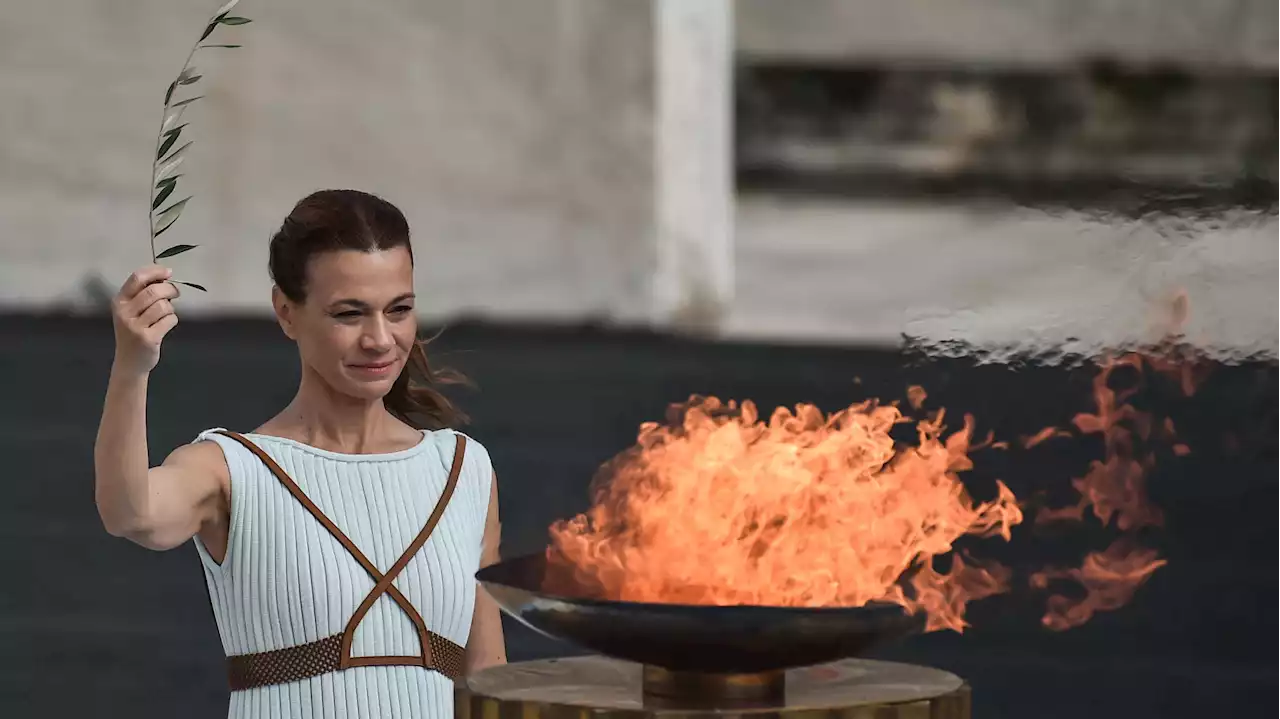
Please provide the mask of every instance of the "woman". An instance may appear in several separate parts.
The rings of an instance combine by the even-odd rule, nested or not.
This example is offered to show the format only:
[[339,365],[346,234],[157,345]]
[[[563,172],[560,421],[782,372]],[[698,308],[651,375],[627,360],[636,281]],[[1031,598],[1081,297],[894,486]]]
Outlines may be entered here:
[[270,243],[273,306],[281,328],[298,346],[303,376],[292,403],[247,436],[217,428],[206,431],[150,469],[145,410],[148,376],[159,360],[162,339],[177,323],[170,269],[151,265],[127,279],[113,305],[116,352],[95,450],[97,505],[106,530],[155,551],[172,549],[194,538],[228,662],[231,719],[339,717],[452,717],[453,681],[465,672],[506,661],[499,610],[473,579],[478,567],[497,561],[499,530],[496,478],[483,445],[448,428],[460,415],[438,389],[443,377],[431,369],[416,334],[412,253],[406,219],[392,204],[363,192],[320,191],[298,202]]

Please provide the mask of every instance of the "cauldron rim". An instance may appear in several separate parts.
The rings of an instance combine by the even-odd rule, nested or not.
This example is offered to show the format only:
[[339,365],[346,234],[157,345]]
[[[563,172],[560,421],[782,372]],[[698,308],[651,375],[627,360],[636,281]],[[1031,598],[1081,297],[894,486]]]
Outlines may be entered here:
[[478,571],[477,579],[508,615],[541,634],[609,656],[681,672],[752,673],[804,666],[863,655],[875,645],[920,631],[926,622],[923,613],[910,613],[901,605],[885,602],[853,607],[805,607],[754,605],[700,605],[617,601],[595,597],[578,597],[542,591],[546,554],[533,554],[507,560]]

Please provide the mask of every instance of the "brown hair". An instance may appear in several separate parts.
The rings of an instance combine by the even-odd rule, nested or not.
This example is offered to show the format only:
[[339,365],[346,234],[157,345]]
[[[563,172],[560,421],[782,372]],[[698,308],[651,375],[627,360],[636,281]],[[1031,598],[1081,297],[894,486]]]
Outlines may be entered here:
[[[397,207],[379,197],[355,190],[322,190],[309,195],[298,202],[270,241],[269,268],[271,278],[288,299],[297,303],[305,302],[309,261],[320,253],[342,250],[370,252],[404,247],[413,259],[408,222]],[[384,399],[384,405],[396,417],[418,429],[439,429],[466,422],[467,418],[439,389],[444,384],[465,384],[467,379],[453,370],[431,368],[424,348],[431,340],[415,341],[404,369]]]

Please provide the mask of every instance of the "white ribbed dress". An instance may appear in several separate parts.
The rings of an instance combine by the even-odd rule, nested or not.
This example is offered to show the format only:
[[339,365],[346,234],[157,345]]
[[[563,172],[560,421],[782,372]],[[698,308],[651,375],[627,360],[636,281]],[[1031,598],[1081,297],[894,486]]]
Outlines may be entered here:
[[[248,449],[211,428],[196,439],[215,441],[222,449],[230,471],[231,505],[228,546],[222,565],[216,564],[197,536],[196,540],[216,621],[227,656],[261,652],[304,644],[339,634],[374,584],[369,575]],[[453,430],[426,432],[418,446],[392,453],[354,455],[331,452],[286,439],[249,433],[244,436],[264,450],[380,570],[386,572],[421,530],[444,490],[457,441]],[[490,458],[481,444],[469,438],[457,487],[435,530],[394,583],[421,614],[428,629],[464,647],[469,635],[492,476]],[[447,719],[453,716],[453,683],[441,674],[412,666],[356,667],[300,681],[230,693],[229,719],[388,719],[417,717]],[[355,631],[352,656],[416,656],[421,648],[412,622],[391,598],[383,594]]]

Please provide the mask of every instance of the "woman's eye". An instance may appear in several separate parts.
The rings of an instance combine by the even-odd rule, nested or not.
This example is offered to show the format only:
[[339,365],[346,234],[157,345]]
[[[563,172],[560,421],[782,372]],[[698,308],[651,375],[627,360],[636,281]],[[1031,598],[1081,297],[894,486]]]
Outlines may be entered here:
[[405,305],[393,307],[392,312],[394,314],[402,314],[411,311],[412,307]]
[[361,314],[357,311],[345,311],[334,314],[334,317],[340,319],[351,319],[358,318]]

